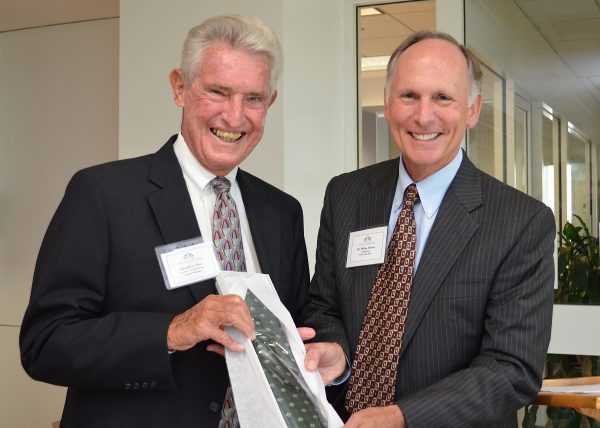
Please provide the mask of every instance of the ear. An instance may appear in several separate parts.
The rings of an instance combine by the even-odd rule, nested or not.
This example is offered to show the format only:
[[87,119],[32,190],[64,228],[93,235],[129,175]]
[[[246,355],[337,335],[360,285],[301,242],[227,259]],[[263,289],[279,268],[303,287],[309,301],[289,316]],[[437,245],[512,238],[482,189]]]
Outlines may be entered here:
[[468,115],[466,124],[469,129],[474,127],[478,120],[480,114],[482,103],[482,97],[481,93],[479,93],[468,109]]
[[169,78],[173,93],[173,96],[175,104],[180,107],[184,107],[184,97],[185,85],[182,72],[179,68],[177,68],[170,71]]
[[389,121],[388,114],[389,116],[388,109],[388,99],[385,88],[384,89],[384,116],[385,120],[389,123]]
[[269,102],[269,107],[274,103],[277,98],[278,92],[277,94],[277,90],[276,89],[273,93]]

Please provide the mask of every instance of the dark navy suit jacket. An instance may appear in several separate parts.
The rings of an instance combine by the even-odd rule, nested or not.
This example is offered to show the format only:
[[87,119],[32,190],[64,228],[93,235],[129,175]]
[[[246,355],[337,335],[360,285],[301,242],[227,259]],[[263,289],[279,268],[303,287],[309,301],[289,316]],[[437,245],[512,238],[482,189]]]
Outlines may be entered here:
[[[158,246],[199,236],[200,232],[181,169],[173,151],[173,136],[157,153],[133,159],[118,161],[81,170],[73,177],[45,235],[36,266],[30,303],[23,321],[20,340],[23,367],[35,379],[68,387],[61,427],[216,427],[228,380],[224,358],[206,350],[204,342],[187,351],[169,355],[165,346],[169,320],[215,291],[214,279],[169,291],[165,287],[154,250]],[[237,176],[261,270],[270,275],[282,301],[296,319],[304,300],[309,280],[301,207],[296,199],[240,169]]]

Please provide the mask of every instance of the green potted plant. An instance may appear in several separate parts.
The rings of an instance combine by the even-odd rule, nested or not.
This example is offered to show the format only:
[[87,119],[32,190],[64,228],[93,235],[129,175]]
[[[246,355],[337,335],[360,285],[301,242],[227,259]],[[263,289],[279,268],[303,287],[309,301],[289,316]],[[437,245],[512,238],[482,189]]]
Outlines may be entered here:
[[558,288],[555,292],[555,303],[600,304],[600,278],[598,238],[591,235],[587,226],[580,216],[574,215],[582,226],[577,226],[567,221],[559,234],[560,240],[560,245],[558,249]]

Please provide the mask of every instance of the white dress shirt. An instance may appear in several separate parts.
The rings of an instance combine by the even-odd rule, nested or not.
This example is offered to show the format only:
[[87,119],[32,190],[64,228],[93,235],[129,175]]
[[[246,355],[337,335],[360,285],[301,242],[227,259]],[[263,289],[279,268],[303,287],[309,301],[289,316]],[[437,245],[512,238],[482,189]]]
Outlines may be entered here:
[[[174,146],[175,154],[182,169],[187,188],[190,196],[197,221],[204,241],[212,239],[212,219],[216,197],[209,182],[216,176],[203,168],[189,148],[180,132]],[[238,169],[237,165],[226,177],[231,183],[230,195],[235,202],[240,222],[246,267],[248,272],[261,273],[255,248],[253,242],[241,192],[236,179]]]

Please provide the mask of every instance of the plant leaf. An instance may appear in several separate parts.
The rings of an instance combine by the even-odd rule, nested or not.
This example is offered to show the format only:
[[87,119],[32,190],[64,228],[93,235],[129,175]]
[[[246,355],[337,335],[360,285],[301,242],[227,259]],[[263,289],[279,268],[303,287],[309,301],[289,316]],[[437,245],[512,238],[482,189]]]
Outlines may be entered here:
[[571,222],[566,222],[563,228],[563,234],[568,242],[569,243],[581,244],[582,243],[582,239],[580,235],[579,236],[579,232],[582,228],[581,227],[577,227],[570,223]]

